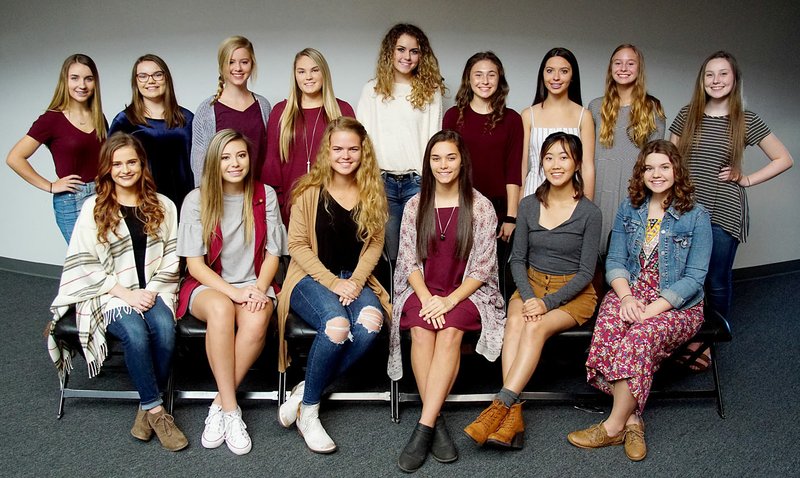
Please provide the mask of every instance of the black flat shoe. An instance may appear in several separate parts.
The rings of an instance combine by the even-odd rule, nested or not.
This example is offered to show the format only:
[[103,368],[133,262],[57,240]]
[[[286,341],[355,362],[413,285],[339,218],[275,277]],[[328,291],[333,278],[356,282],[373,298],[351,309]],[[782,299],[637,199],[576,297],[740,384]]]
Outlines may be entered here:
[[431,447],[431,443],[434,435],[434,429],[418,422],[409,440],[405,446],[398,460],[398,467],[403,471],[409,473],[416,472],[423,464]]
[[432,457],[441,463],[452,463],[458,459],[458,452],[450,435],[445,422],[444,417],[440,415],[437,418],[434,428],[431,450]]

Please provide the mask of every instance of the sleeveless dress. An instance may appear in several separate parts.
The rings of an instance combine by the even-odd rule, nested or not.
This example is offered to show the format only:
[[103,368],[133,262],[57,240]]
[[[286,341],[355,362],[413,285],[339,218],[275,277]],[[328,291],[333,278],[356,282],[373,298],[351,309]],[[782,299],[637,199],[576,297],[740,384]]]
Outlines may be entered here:
[[558,132],[563,132],[575,135],[580,137],[580,127],[583,116],[586,109],[583,107],[576,127],[536,127],[534,121],[533,108],[529,109],[531,120],[531,127],[529,144],[528,165],[528,172],[524,184],[523,197],[533,194],[541,183],[544,181],[544,176],[539,167],[540,159],[540,150],[543,143],[549,135]]

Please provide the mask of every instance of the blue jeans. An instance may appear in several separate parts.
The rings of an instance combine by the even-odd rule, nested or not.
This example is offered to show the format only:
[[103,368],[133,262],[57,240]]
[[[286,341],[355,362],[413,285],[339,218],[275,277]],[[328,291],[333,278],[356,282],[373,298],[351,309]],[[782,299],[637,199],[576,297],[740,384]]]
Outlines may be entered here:
[[384,172],[382,174],[384,181],[386,194],[388,203],[389,217],[385,230],[385,241],[389,256],[391,260],[396,260],[398,254],[399,244],[400,226],[403,213],[406,202],[420,191],[421,177],[415,173],[401,180],[395,178],[388,175]]
[[106,330],[122,342],[125,362],[131,379],[139,394],[142,410],[149,410],[162,404],[161,393],[166,387],[169,376],[175,343],[175,322],[173,313],[159,296],[154,306],[143,314],[144,318],[132,309],[127,313],[122,309],[117,309],[120,313],[109,324]]
[[[337,295],[307,275],[297,283],[290,296],[290,308],[310,326],[318,330],[309,353],[305,378],[303,405],[313,405],[319,403],[324,390],[334,379],[342,374],[365,354],[377,338],[378,332],[369,330],[359,321],[363,308],[374,307],[383,318],[382,306],[376,295],[369,287],[365,286],[357,299],[346,307],[340,303]],[[346,318],[350,324],[348,336],[345,340],[337,342],[327,335],[328,321],[338,317]],[[351,274],[345,271],[339,276],[344,279],[349,278]]]
[[87,198],[95,194],[95,182],[85,183],[79,187],[79,191],[74,193],[70,192],[55,193],[52,198],[53,206],[56,222],[68,245],[69,244],[74,227],[81,209]]
[[721,226],[712,223],[712,251],[706,281],[706,299],[712,308],[728,320],[732,302],[732,269],[739,241],[723,230]]

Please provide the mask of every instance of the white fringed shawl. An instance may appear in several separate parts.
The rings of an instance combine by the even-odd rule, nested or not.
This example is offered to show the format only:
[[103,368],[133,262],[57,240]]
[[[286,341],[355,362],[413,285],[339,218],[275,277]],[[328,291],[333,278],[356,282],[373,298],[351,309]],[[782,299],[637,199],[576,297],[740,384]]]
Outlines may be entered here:
[[[71,358],[73,353],[64,343],[57,342],[54,334],[56,323],[74,306],[80,343],[87,363],[90,377],[97,375],[107,355],[106,327],[122,311],[129,313],[132,308],[126,302],[109,294],[110,290],[117,284],[132,290],[140,289],[130,233],[123,219],[117,226],[118,238],[112,231],[108,235],[108,243],[100,244],[97,239],[97,227],[93,216],[96,196],[85,202],[76,223],[64,263],[58,294],[50,308],[53,315],[47,342],[48,351],[61,377],[72,368]],[[179,259],[176,254],[177,232],[177,211],[175,206],[168,198],[159,194],[159,199],[165,211],[158,238],[148,237],[145,255],[145,277],[147,281],[146,289],[157,293],[173,312],[179,283]]]

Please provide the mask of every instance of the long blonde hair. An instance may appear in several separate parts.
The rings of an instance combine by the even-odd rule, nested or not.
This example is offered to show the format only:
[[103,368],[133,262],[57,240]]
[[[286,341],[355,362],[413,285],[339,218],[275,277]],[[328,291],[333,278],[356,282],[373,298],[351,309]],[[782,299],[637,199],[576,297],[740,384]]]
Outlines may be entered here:
[[292,203],[296,202],[306,190],[319,187],[327,188],[333,177],[333,172],[330,159],[331,136],[334,132],[343,131],[352,132],[359,136],[361,143],[361,155],[360,164],[355,174],[355,181],[359,191],[359,199],[353,210],[353,217],[358,227],[357,231],[360,238],[364,240],[383,233],[388,216],[388,206],[385,194],[385,189],[376,160],[373,146],[363,125],[353,118],[342,116],[329,123],[323,135],[316,163],[312,167],[309,173],[300,178],[292,193]]
[[392,95],[394,80],[393,62],[395,46],[401,35],[406,34],[416,39],[419,45],[420,55],[418,66],[412,73],[412,91],[407,99],[414,108],[422,110],[427,105],[431,103],[437,90],[444,96],[447,90],[440,72],[438,61],[425,34],[419,27],[409,24],[397,24],[392,27],[383,38],[380,49],[376,69],[376,79],[375,92],[383,96],[383,101],[388,101],[394,99]]
[[733,55],[725,51],[717,51],[708,57],[703,63],[698,74],[692,99],[689,105],[685,123],[680,136],[678,147],[681,157],[688,161],[691,150],[699,144],[701,133],[701,125],[707,101],[704,83],[704,75],[707,64],[713,59],[725,59],[730,65],[735,82],[729,96],[728,106],[729,130],[729,141],[726,145],[730,153],[732,175],[734,180],[740,179],[742,174],[742,163],[745,144],[746,129],[742,91],[742,81],[741,72],[737,62]]
[[94,88],[91,100],[90,106],[92,121],[97,139],[102,142],[106,139],[107,128],[106,121],[102,109],[100,89],[100,80],[98,71],[94,62],[88,55],[82,54],[73,54],[66,58],[63,63],[52,99],[47,109],[57,111],[65,111],[69,106],[71,99],[68,89],[68,76],[70,66],[77,63],[87,66],[90,70],[94,78]]
[[252,43],[246,38],[242,36],[232,36],[225,39],[220,45],[218,51],[218,70],[219,74],[218,81],[218,88],[210,104],[215,103],[220,97],[224,89],[225,84],[224,71],[227,69],[232,56],[236,49],[245,48],[249,53],[252,64],[250,79],[255,80],[257,69],[256,59]]
[[302,93],[296,79],[295,72],[297,64],[301,57],[309,57],[319,68],[323,78],[321,91],[323,100],[323,106],[327,122],[341,116],[341,112],[333,90],[329,66],[323,56],[318,50],[311,48],[305,48],[295,55],[291,77],[291,84],[286,106],[280,118],[279,126],[280,150],[280,157],[283,162],[287,162],[294,140],[295,126],[302,118],[304,113],[301,102]]
[[642,52],[635,46],[631,44],[622,44],[614,50],[609,61],[606,78],[605,92],[601,108],[601,121],[599,139],[600,143],[607,148],[611,148],[614,143],[614,130],[617,123],[620,106],[620,97],[618,91],[618,86],[612,74],[614,56],[621,50],[630,49],[636,54],[638,63],[638,72],[633,88],[629,124],[627,128],[627,133],[632,142],[639,148],[643,147],[648,141],[651,134],[657,130],[656,117],[665,119],[665,114],[659,100],[647,93],[646,88],[645,61]]
[[254,176],[253,169],[254,161],[250,153],[252,149],[250,143],[244,135],[232,129],[223,129],[215,134],[211,141],[205,157],[200,190],[200,211],[204,245],[209,248],[216,229],[221,222],[224,210],[221,168],[220,164],[224,148],[230,143],[237,140],[243,141],[247,146],[250,157],[250,167],[244,181],[244,196],[242,214],[246,243],[251,243],[254,235],[254,225],[252,200],[254,192]]

